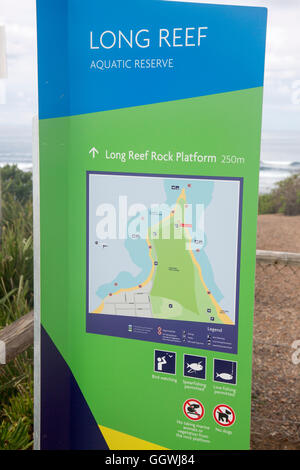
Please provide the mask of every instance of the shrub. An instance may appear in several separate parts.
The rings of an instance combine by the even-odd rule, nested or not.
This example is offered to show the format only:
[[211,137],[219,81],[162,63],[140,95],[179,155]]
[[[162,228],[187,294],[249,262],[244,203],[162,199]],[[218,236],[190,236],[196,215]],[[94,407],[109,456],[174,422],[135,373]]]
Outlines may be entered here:
[[293,216],[300,215],[300,174],[296,174],[278,183],[271,193],[266,195],[261,195],[259,199],[259,214],[274,213],[281,213],[285,215]]
[[259,197],[259,214],[268,214],[275,213],[276,211],[276,209],[274,203],[272,194],[264,194]]
[[11,196],[15,200],[21,203],[21,204],[26,203],[32,199],[32,172],[25,172],[21,170],[15,165],[5,165],[1,170],[1,175],[2,197],[3,201],[4,201]]
[[[29,311],[33,306],[33,254],[32,231],[32,197],[31,174],[23,172],[16,167],[3,167],[2,172],[2,208],[0,256],[0,329],[4,327]],[[0,450],[24,450],[32,448],[33,418],[33,348],[31,347],[8,364],[0,369]]]

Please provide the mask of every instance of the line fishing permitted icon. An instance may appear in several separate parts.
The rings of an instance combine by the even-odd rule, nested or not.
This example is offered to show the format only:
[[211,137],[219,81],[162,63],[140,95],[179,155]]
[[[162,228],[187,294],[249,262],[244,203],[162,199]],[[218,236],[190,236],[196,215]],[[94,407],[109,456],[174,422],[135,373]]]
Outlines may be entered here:
[[183,409],[183,411],[186,417],[191,420],[194,421],[198,421],[202,419],[204,415],[205,412],[204,407],[201,402],[195,399],[189,399],[184,402]]
[[236,416],[234,411],[230,406],[223,404],[216,406],[213,412],[213,416],[217,424],[223,427],[228,427],[233,425],[236,419]]
[[235,385],[237,384],[237,362],[220,359],[214,359],[214,381],[217,382],[230,384]]

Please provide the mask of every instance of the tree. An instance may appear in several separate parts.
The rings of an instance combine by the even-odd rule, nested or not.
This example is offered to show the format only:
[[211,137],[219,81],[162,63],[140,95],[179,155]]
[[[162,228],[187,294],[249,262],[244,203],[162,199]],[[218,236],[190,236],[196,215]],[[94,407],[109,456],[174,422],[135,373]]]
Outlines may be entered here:
[[15,165],[7,165],[2,168],[1,173],[2,199],[4,202],[11,197],[22,204],[29,202],[32,198],[32,172],[25,172],[21,170]]

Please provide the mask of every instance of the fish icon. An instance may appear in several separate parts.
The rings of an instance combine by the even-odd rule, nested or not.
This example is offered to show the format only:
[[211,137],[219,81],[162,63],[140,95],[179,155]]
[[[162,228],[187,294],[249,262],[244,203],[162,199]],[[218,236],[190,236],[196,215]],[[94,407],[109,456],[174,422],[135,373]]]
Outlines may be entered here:
[[201,364],[202,361],[201,361],[197,363],[187,364],[187,372],[190,373],[195,373],[203,370],[203,366]]
[[229,381],[233,379],[233,375],[232,375],[228,373],[222,373],[220,374],[216,373],[216,378],[220,377],[222,380]]

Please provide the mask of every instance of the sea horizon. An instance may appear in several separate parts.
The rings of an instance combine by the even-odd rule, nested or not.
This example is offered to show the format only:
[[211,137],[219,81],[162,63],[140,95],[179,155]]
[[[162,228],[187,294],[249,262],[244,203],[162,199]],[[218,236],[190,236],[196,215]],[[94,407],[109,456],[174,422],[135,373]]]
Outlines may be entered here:
[[[297,132],[265,132],[262,137],[261,153],[259,190],[260,194],[268,193],[275,187],[277,183],[300,171],[300,137]],[[30,126],[18,126],[0,125],[0,167],[7,165],[17,165],[22,171],[32,171],[32,132]]]

